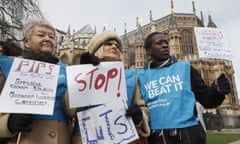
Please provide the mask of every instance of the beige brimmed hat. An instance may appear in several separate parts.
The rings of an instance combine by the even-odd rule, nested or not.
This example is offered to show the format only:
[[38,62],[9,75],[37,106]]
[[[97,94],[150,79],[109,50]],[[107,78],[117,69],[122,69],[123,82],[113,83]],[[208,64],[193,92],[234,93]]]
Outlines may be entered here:
[[104,31],[94,36],[91,40],[88,45],[88,51],[92,54],[94,54],[101,46],[105,41],[112,40],[116,40],[119,45],[119,48],[121,52],[122,50],[122,44],[121,40],[119,36],[116,32],[107,30],[108,31]]

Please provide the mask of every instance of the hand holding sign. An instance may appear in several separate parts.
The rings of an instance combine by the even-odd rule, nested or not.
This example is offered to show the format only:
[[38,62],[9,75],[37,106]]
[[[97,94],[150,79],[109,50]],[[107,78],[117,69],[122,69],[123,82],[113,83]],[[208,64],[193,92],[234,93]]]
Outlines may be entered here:
[[136,104],[132,105],[127,109],[125,116],[126,115],[128,117],[132,117],[133,119],[134,124],[136,125],[141,124],[139,123],[143,120],[143,116],[140,106],[136,105]]
[[8,129],[13,133],[21,131],[24,132],[30,132],[32,130],[32,126],[31,125],[33,120],[31,115],[27,114],[10,114],[8,121]]
[[89,64],[98,65],[100,62],[100,60],[98,59],[99,58],[94,55],[89,53],[90,52],[86,52],[82,54],[80,58],[80,64]]

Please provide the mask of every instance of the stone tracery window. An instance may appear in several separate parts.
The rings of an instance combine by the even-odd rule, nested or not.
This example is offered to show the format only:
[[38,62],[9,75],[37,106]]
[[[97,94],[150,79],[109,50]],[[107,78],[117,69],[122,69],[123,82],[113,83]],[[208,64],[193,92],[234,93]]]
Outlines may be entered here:
[[65,55],[63,55],[60,59],[62,63],[68,65],[69,64],[69,60],[67,56]]
[[80,63],[80,55],[74,57],[74,61],[73,64],[76,65]]
[[181,50],[184,56],[185,55],[194,54],[193,44],[192,37],[192,33],[190,31],[184,30],[181,34]]

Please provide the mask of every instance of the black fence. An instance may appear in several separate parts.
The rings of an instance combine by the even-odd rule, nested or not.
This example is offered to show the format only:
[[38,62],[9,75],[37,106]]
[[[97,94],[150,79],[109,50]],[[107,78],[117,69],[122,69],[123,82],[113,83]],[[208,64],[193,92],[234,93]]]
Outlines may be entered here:
[[221,129],[226,128],[240,128],[240,116],[226,115],[215,114],[209,113],[204,113],[203,116],[204,122],[206,126],[206,129],[209,130],[216,130],[221,131]]
[[221,131],[222,128],[223,130],[224,126],[223,120],[221,115],[217,114],[206,113],[204,114],[203,115],[203,116],[207,131],[208,130],[216,130]]

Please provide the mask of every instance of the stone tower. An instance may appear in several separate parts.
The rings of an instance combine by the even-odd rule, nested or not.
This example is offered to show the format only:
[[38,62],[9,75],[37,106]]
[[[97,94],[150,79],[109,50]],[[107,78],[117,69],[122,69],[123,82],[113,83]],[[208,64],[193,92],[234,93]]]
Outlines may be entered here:
[[79,64],[81,54],[87,50],[87,45],[92,38],[96,33],[96,28],[94,29],[88,24],[76,32],[74,30],[72,34],[71,33],[70,26],[68,27],[68,31],[69,32],[65,33],[58,31],[57,34],[57,56],[60,58],[61,62],[65,64],[66,65],[70,65]]

